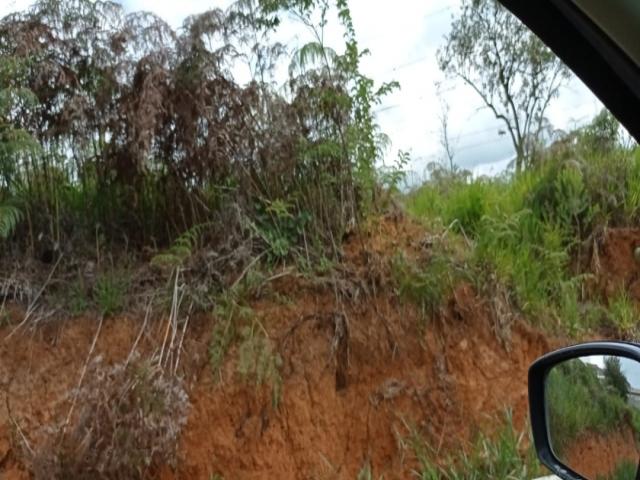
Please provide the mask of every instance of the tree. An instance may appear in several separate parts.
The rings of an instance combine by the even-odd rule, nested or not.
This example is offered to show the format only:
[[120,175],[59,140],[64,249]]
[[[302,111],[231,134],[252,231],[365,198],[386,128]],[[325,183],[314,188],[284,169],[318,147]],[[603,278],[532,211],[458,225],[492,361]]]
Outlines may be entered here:
[[589,149],[601,153],[608,153],[615,149],[618,144],[620,132],[620,125],[614,116],[606,109],[602,109],[600,113],[585,127],[581,131],[582,140]]
[[460,78],[480,96],[486,107],[492,111],[496,118],[504,123],[516,153],[516,174],[531,164],[536,150],[547,122],[545,114],[551,102],[557,95],[560,87],[569,75],[569,70],[532,32],[495,0],[463,0],[460,16],[454,19],[450,33],[446,38],[446,44],[437,53],[439,66],[448,76]]
[[623,399],[626,401],[629,393],[630,385],[623,371],[622,370],[620,357],[611,356],[604,359],[604,375],[606,383]]

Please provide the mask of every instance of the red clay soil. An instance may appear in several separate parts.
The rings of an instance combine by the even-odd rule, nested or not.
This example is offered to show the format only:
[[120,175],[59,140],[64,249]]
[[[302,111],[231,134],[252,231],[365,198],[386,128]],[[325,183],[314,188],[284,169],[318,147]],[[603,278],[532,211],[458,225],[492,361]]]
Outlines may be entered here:
[[[370,237],[352,239],[346,248],[346,266],[337,284],[290,275],[271,283],[271,292],[251,305],[282,355],[283,396],[276,408],[267,389],[250,385],[237,376],[235,351],[229,352],[221,380],[215,381],[208,364],[207,348],[215,318],[205,316],[192,322],[185,345],[182,372],[187,379],[192,410],[179,447],[180,461],[175,469],[165,468],[158,476],[164,479],[209,479],[218,474],[227,479],[352,479],[369,463],[376,478],[409,478],[415,463],[406,440],[414,428],[440,455],[464,445],[480,430],[491,432],[504,409],[513,408],[516,426],[524,428],[527,408],[527,367],[535,358],[551,349],[545,337],[516,320],[510,327],[510,341],[505,345],[494,332],[495,322],[487,301],[480,298],[469,285],[460,285],[438,319],[424,323],[415,307],[401,304],[384,278],[385,262],[398,247],[421,255],[425,231],[408,221],[385,221],[372,228]],[[0,388],[10,403],[12,416],[28,440],[35,443],[38,429],[61,417],[68,407],[67,394],[77,383],[97,326],[91,319],[75,319],[3,341],[12,328],[0,328]],[[120,318],[107,320],[94,352],[110,363],[126,358],[141,325],[139,319]],[[8,480],[27,478],[15,439],[17,434],[3,399],[0,405],[0,478]],[[152,351],[164,327],[160,321],[151,325],[140,350]],[[334,286],[343,290],[343,302],[336,302]]]
[[563,461],[571,468],[585,477],[590,479],[603,478],[610,478],[618,465],[625,460],[633,465],[637,465],[640,459],[640,454],[636,448],[636,443],[632,428],[626,428],[619,431],[602,434],[591,433],[583,435],[572,444],[571,448],[563,457]]
[[591,270],[596,275],[599,286],[606,298],[612,298],[625,289],[634,300],[640,301],[640,259],[635,259],[635,251],[640,245],[640,229],[627,228],[607,229],[595,247],[591,261]]

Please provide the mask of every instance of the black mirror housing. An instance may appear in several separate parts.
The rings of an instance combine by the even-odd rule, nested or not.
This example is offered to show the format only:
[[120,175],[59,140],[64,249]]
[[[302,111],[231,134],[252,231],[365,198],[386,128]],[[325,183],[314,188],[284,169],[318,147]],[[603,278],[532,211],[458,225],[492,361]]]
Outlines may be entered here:
[[528,378],[529,394],[529,402],[531,425],[535,447],[540,461],[556,475],[564,480],[592,480],[581,475],[562,462],[555,454],[551,446],[545,390],[546,380],[551,369],[560,363],[581,357],[594,356],[598,355],[623,357],[640,363],[640,346],[632,343],[603,341],[579,344],[561,349],[542,356],[531,365]]

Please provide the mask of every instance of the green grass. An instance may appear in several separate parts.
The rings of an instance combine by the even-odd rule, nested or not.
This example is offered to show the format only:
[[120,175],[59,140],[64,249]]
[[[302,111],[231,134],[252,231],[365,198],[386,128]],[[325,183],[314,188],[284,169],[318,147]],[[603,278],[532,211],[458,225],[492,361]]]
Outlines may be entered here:
[[81,277],[80,277],[71,284],[66,294],[67,305],[72,316],[78,316],[88,311],[91,306],[91,302],[89,297],[87,294],[87,289]]
[[[631,335],[639,314],[635,305],[623,295],[606,301],[595,295],[589,297],[583,285],[590,272],[576,260],[584,259],[594,235],[604,227],[635,225],[640,216],[640,150],[618,148],[595,152],[578,143],[570,152],[547,160],[539,167],[515,177],[469,180],[467,176],[453,174],[438,175],[404,198],[407,210],[431,229],[452,231],[468,241],[469,257],[468,271],[478,285],[486,285],[491,278],[508,287],[517,308],[534,324],[575,336],[596,328],[613,326],[622,335]],[[419,276],[413,279],[417,293],[424,284],[423,278]],[[438,289],[421,296],[430,305],[429,295],[438,297]],[[411,291],[411,287],[404,284],[403,291]]]
[[640,413],[628,405],[624,399],[601,381],[592,367],[579,360],[570,360],[554,368],[549,374],[547,381],[547,402],[548,406],[550,435],[554,451],[558,455],[562,455],[564,448],[573,440],[586,432],[600,434],[605,434],[610,431],[620,428],[621,425],[630,420],[634,423],[640,420]]
[[633,301],[625,291],[620,291],[610,300],[609,307],[609,323],[615,328],[619,335],[628,338],[633,338],[637,331],[640,320],[640,316],[637,308]]
[[525,445],[525,437],[513,425],[511,414],[507,412],[504,417],[504,423],[495,436],[480,435],[472,447],[470,453],[463,453],[443,464],[434,462],[434,453],[429,446],[425,444],[418,434],[412,434],[410,441],[420,468],[414,472],[416,477],[422,480],[476,480],[492,478],[497,478],[511,480],[528,480],[542,474],[542,469],[536,458],[534,449]]
[[446,296],[450,293],[455,282],[456,271],[448,257],[441,254],[435,254],[422,264],[417,264],[413,261],[408,260],[404,254],[398,252],[392,260],[392,274],[399,297],[418,304],[424,316],[432,316],[437,312]]
[[[118,314],[123,310],[127,296],[127,292],[129,284],[126,272],[115,270],[103,274],[98,277],[93,293],[94,299],[100,313],[105,316],[110,316]],[[80,305],[76,305],[78,308]]]

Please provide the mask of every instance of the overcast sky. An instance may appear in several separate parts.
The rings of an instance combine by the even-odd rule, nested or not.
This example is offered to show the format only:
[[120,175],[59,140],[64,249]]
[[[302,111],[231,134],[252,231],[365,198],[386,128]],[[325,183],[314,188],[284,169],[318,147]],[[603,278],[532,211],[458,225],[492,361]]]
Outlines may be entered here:
[[[387,97],[378,109],[378,119],[383,131],[389,135],[393,143],[389,158],[393,158],[399,149],[410,152],[413,159],[410,169],[421,176],[427,163],[438,159],[442,154],[438,139],[439,133],[439,117],[443,100],[449,105],[450,137],[454,144],[456,164],[467,169],[483,165],[478,171],[487,172],[495,163],[512,157],[513,150],[506,135],[499,136],[500,124],[487,109],[482,108],[482,103],[472,90],[458,82],[445,79],[438,69],[435,55],[449,29],[452,17],[458,10],[461,0],[396,0],[390,3],[367,0],[351,0],[349,3],[361,48],[365,47],[371,50],[371,55],[364,59],[362,66],[364,72],[378,82],[398,80],[402,89]],[[548,115],[555,128],[566,129],[582,124],[597,114],[602,105],[580,81],[574,77],[549,109]],[[231,0],[121,0],[126,11],[147,10],[156,13],[177,29],[186,16],[204,11],[213,7],[227,7]],[[282,29],[277,38],[291,47],[306,40],[302,27],[287,24]],[[29,4],[30,0],[0,0],[0,16]],[[343,43],[340,29],[328,29],[327,42],[339,49]],[[437,86],[441,84],[439,97]]]

